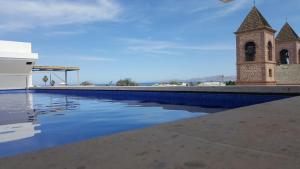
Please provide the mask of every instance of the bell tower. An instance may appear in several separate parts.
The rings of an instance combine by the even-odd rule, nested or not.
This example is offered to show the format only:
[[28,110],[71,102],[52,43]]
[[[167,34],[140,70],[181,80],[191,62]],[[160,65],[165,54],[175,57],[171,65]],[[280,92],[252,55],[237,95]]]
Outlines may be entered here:
[[300,64],[300,39],[296,32],[294,30],[290,25],[287,21],[280,31],[276,38],[276,59],[279,65],[280,64]]
[[276,65],[275,52],[275,30],[271,27],[267,21],[255,6],[254,6],[241,25],[235,34],[236,34],[237,66],[237,85],[275,85],[276,83],[274,74]]

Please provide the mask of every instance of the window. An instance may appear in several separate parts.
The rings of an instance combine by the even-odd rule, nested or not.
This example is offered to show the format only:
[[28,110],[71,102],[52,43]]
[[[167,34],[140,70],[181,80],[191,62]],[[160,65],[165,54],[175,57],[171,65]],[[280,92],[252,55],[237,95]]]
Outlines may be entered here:
[[272,69],[269,69],[269,77],[272,77],[273,76],[273,72]]
[[248,61],[255,61],[256,50],[256,46],[254,42],[248,42],[247,44],[246,42],[245,49],[245,60]]
[[286,49],[284,49],[280,51],[280,63],[283,64],[289,64],[290,63],[289,58],[289,51]]
[[273,60],[273,48],[272,43],[270,40],[268,43],[268,60],[271,61]]
[[32,65],[34,63],[32,62],[26,62],[26,65]]

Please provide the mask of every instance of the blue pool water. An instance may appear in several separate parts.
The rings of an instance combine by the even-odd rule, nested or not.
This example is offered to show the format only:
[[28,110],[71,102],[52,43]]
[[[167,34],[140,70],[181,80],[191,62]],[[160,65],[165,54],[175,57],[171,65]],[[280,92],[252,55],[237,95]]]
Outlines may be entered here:
[[288,96],[265,96],[245,95],[180,93],[141,92],[83,91],[79,92],[69,91],[34,91],[30,92],[18,91],[0,92],[0,157],[4,157],[38,150],[81,141],[120,132],[143,128],[163,123],[189,118],[202,116],[231,108],[274,100],[285,98]]

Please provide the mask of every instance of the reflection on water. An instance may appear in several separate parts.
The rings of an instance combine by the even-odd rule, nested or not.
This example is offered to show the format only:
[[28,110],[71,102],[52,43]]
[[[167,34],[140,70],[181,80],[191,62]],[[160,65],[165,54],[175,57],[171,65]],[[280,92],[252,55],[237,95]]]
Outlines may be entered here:
[[208,108],[196,106],[180,105],[163,104],[148,102],[129,101],[122,101],[120,102],[128,104],[128,106],[137,107],[160,107],[166,110],[180,110],[187,111],[193,113],[201,112],[210,113],[214,113],[226,110],[228,109],[222,108]]
[[58,95],[60,96],[54,95],[55,96],[50,95],[47,99],[44,100],[44,102],[35,104],[35,110],[37,113],[38,114],[46,114],[51,113],[55,115],[62,115],[58,113],[63,111],[70,110],[76,110],[78,109],[80,105],[78,100],[75,99],[77,98],[72,97],[70,100],[68,95]]
[[79,107],[79,103],[74,100],[69,101],[68,96],[61,97],[51,97],[53,96],[47,97],[48,101],[42,104],[37,104],[33,105],[33,97],[32,93],[21,93],[17,94],[0,94],[0,143],[18,140],[27,138],[35,136],[35,134],[41,133],[41,130],[38,130],[35,128],[41,126],[38,124],[37,117],[40,114],[47,114],[51,113],[54,115],[64,115],[64,113],[59,113],[66,110],[75,110]]
[[220,111],[223,109],[207,109],[199,107],[172,105],[165,105],[154,103],[143,103],[136,101],[116,101],[67,95],[38,93],[20,93],[16,94],[0,94],[0,157],[9,156],[25,152],[28,152],[60,145],[84,140],[115,133],[125,131],[151,126],[156,124],[205,115],[208,113]]
[[34,110],[32,100],[32,94],[0,94],[0,125],[18,123],[30,122],[35,123],[37,114]]
[[18,140],[27,138],[32,137],[36,134],[40,133],[42,131],[38,130],[35,130],[35,127],[39,126],[39,124],[33,124],[32,122],[28,122],[26,123],[19,123],[3,125],[0,125],[0,143],[8,142]]
[[32,94],[0,94],[0,106],[1,104],[0,111],[0,143],[2,143],[32,137],[36,134],[40,133],[40,130],[35,130],[35,127],[39,126],[37,123],[37,113],[34,111],[32,101]]

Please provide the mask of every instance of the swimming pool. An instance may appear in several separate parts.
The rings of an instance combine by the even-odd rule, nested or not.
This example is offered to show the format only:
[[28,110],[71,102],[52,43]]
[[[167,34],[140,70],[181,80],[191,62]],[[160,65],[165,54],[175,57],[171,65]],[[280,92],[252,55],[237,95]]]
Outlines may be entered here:
[[154,92],[114,91],[75,91],[69,90],[64,91],[52,90],[50,91],[42,90],[29,91],[10,91],[0,92],[0,157],[5,157],[19,154],[76,142],[121,132],[143,128],[163,123],[190,118],[202,116],[231,108],[260,103],[285,98],[289,96],[261,95],[248,95],[205,93],[198,93]]

